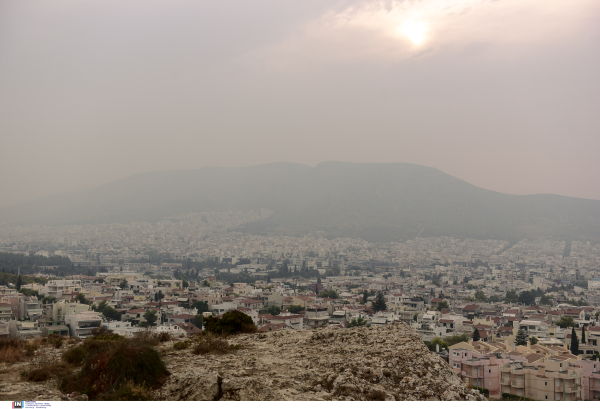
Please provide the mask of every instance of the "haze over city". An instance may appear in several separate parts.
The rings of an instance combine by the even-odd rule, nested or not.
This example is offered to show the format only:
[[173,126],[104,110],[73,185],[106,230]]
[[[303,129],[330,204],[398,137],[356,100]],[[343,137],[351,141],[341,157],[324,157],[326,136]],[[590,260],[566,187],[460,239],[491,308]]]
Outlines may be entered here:
[[216,1],[64,1],[3,1],[0,5],[0,190],[0,207],[25,202],[46,195],[90,188],[149,170],[196,169],[206,166],[243,166],[284,161],[312,165],[329,160],[352,162],[404,162],[431,166],[483,188],[511,194],[551,193],[600,200],[598,124],[600,73],[600,3],[594,0],[559,1],[555,0],[356,1],[246,2]]
[[59,408],[69,401],[173,401],[196,408],[199,401],[275,401],[274,405],[320,400],[341,407],[348,401],[440,401],[516,402],[546,408],[549,401],[600,401],[600,75],[600,0],[237,0],[1,0],[0,5],[0,401],[12,401],[12,409],[36,406]]

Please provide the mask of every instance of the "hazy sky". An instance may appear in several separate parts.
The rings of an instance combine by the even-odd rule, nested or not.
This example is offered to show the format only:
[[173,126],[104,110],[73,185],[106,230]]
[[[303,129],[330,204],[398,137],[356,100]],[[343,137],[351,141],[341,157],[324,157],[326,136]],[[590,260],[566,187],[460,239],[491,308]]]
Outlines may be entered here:
[[98,185],[144,171],[159,169],[192,169],[208,165],[239,166],[285,161],[313,164],[328,160],[359,162],[407,162],[432,166],[479,186],[507,193],[552,193],[600,199],[600,0],[470,0],[356,1],[294,0],[283,1],[83,0],[43,1],[1,0],[0,5],[0,205],[13,204],[45,195]]

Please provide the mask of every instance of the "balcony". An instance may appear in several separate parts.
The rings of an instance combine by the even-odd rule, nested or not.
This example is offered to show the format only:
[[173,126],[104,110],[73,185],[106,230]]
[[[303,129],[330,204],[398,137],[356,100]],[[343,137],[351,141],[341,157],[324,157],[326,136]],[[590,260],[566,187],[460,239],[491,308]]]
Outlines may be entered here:
[[579,385],[575,385],[577,386],[571,387],[565,386],[564,389],[564,393],[573,393],[578,392],[582,389],[581,388]]
[[500,382],[503,385],[508,385],[510,384],[510,380],[509,378],[503,379],[501,377]]
[[511,386],[515,388],[524,388],[524,384],[521,382],[511,382]]

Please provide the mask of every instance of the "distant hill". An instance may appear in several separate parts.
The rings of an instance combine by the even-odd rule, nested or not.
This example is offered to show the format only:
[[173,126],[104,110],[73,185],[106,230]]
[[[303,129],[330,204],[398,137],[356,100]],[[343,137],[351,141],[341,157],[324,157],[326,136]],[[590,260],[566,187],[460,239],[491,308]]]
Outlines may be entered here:
[[508,195],[480,188],[433,168],[405,163],[363,164],[325,162],[313,167],[290,163],[279,163],[239,168],[208,167],[187,171],[159,171],[143,173],[82,192],[47,197],[21,205],[4,208],[0,213],[0,222],[14,224],[66,224],[155,221],[173,214],[194,212],[271,209],[273,213],[269,218],[245,225],[241,231],[258,234],[304,234],[322,231],[329,237],[359,237],[372,241],[398,241],[421,236],[446,236],[509,240],[553,236],[557,238],[600,241],[600,201],[553,195]]

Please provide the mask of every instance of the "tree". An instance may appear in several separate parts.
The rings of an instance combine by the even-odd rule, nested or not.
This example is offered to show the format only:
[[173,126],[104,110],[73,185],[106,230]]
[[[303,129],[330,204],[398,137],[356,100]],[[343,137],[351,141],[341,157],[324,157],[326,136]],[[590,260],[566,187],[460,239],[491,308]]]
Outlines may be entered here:
[[431,351],[435,352],[436,350],[436,345],[440,345],[440,350],[449,348],[449,344],[445,341],[438,337],[437,337],[430,341],[431,342],[426,341],[424,342],[429,349]]
[[520,328],[518,331],[515,341],[516,345],[526,345],[528,340],[527,334],[523,328]]
[[479,290],[475,292],[475,298],[477,301],[486,302],[487,302],[487,298],[482,290]]
[[83,293],[78,293],[78,294],[75,299],[77,301],[82,304],[86,304],[88,305],[91,303],[85,297]]
[[445,300],[442,301],[437,303],[437,310],[440,311],[443,309],[449,309],[449,305],[447,301]]
[[229,311],[223,314],[222,318],[212,317],[207,317],[205,320],[205,331],[219,335],[231,335],[239,333],[251,333],[256,332],[257,329],[251,317],[241,311],[233,310],[234,311]]
[[379,292],[376,297],[374,302],[373,303],[373,310],[374,312],[383,311],[387,310],[387,306],[382,292]]
[[505,297],[505,301],[509,303],[516,303],[518,300],[518,296],[514,290],[509,290],[508,292],[507,290]]
[[107,301],[103,299],[97,306],[93,307],[92,308],[96,311],[101,313],[107,320],[111,320],[115,321],[121,319],[121,313],[120,313],[110,306],[109,306]]
[[481,338],[479,332],[477,328],[475,328],[475,331],[473,333],[473,341],[479,341]]
[[19,274],[16,281],[16,288],[18,292],[20,290],[23,283],[23,281],[21,275]]
[[189,283],[184,279],[182,279],[182,288],[187,288],[189,287]]
[[126,279],[124,279],[120,282],[119,286],[121,289],[125,289],[128,285],[128,283]]
[[209,305],[206,303],[208,302],[200,301],[195,301],[191,306],[192,309],[195,308],[197,309],[197,313],[200,314],[201,314],[204,312],[209,312],[210,310]]
[[578,355],[579,353],[579,342],[575,331],[575,327],[572,328],[571,339],[571,347],[570,349],[572,354],[574,355]]
[[288,311],[295,314],[300,312],[304,310],[304,307],[300,305],[291,305],[288,307]]
[[584,344],[586,343],[585,332],[585,326],[583,326],[582,329],[582,334],[581,343]]
[[317,279],[317,284],[321,284],[322,282],[321,283],[321,279],[319,276]]
[[535,303],[535,298],[533,294],[529,291],[524,291],[519,294],[518,298],[518,302],[527,305],[531,305]]
[[191,323],[200,329],[202,329],[203,323],[203,318],[202,314],[197,314],[191,321]]
[[542,295],[539,303],[542,305],[552,305],[553,303],[552,299],[551,297],[547,295]]
[[156,325],[157,319],[157,315],[156,311],[149,310],[147,311],[146,311],[143,317],[147,323],[147,325],[151,327],[155,325]]
[[329,291],[324,291],[320,293],[320,296],[324,298],[328,298],[335,299],[340,298],[335,290],[331,290]]
[[268,310],[269,314],[274,315],[279,315],[281,311],[280,307],[276,305],[273,305],[268,308]]
[[267,276],[267,280],[266,281],[268,285],[271,281],[270,278],[270,276]]
[[347,324],[347,328],[358,327],[367,325],[367,321],[363,318],[361,317],[357,317],[359,318],[354,318]]
[[555,323],[562,328],[574,327],[576,325],[572,317],[563,316],[560,320]]
[[366,290],[363,294],[363,302],[366,303],[367,303],[368,299],[368,293]]
[[159,302],[163,297],[164,299],[164,295],[160,289],[156,294],[155,292],[154,299],[155,297],[155,302]]
[[530,336],[530,344],[533,345],[538,344],[538,340],[537,338],[532,336],[531,338]]

